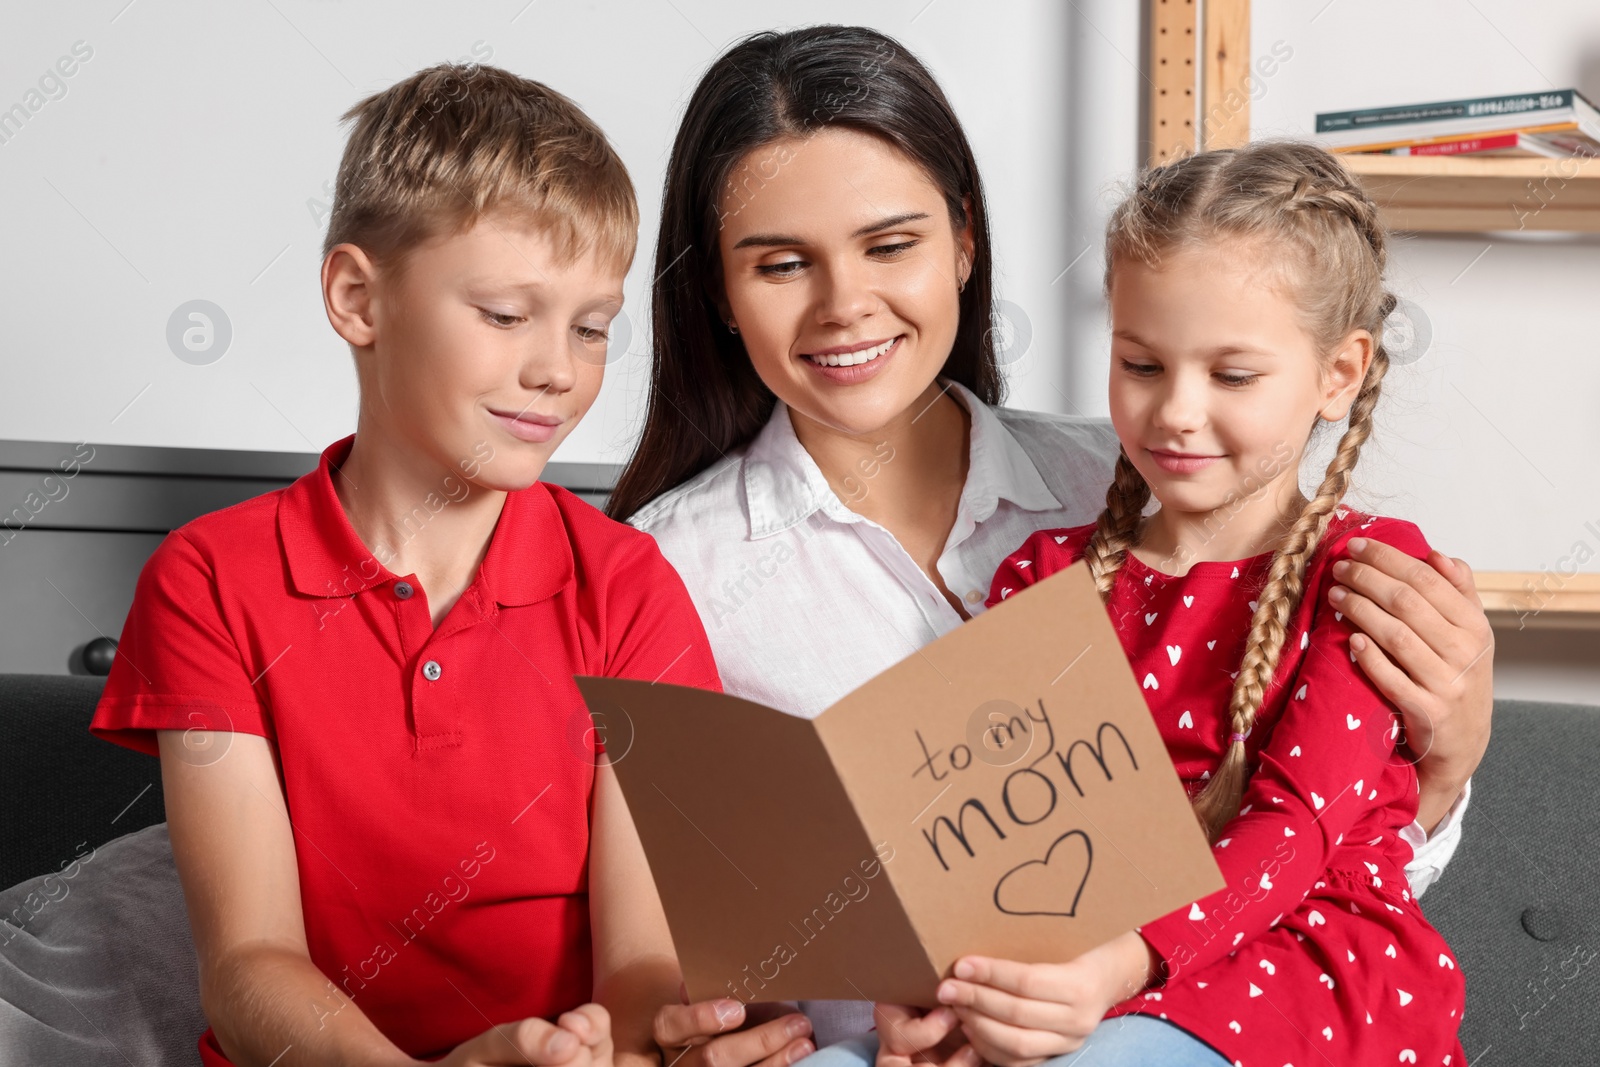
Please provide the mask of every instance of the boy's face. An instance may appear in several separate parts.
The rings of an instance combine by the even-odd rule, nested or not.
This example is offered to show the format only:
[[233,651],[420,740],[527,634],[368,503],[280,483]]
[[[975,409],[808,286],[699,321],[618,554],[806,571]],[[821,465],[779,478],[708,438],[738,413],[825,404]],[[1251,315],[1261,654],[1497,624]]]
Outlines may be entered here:
[[483,488],[512,491],[536,482],[551,454],[593,404],[602,383],[609,327],[623,303],[621,267],[588,254],[571,263],[561,263],[543,226],[500,214],[488,214],[462,233],[430,239],[411,251],[399,276],[379,274],[370,281],[369,340],[366,347],[340,329],[361,350],[362,424],[414,459],[429,459]]

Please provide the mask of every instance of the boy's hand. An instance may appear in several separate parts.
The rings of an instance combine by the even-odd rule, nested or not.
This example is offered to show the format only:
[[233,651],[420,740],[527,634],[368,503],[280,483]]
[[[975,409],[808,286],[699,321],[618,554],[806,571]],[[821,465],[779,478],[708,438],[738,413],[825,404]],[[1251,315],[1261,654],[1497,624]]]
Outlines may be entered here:
[[983,1059],[1000,1067],[1031,1067],[1049,1058],[1077,1050],[1111,1007],[1137,992],[1149,982],[1156,960],[1139,934],[1130,932],[1091,950],[1064,964],[1027,964],[976,956],[961,958],[954,967],[955,977],[940,983],[938,998],[955,1010],[973,1047]]
[[982,1061],[960,1028],[960,1022],[952,1008],[941,1007],[925,1013],[919,1008],[886,1004],[874,1004],[874,1021],[880,1039],[875,1067],[981,1067]]
[[665,1064],[682,1067],[787,1067],[813,1051],[810,1020],[787,1005],[749,1005],[749,1010],[736,998],[661,1006],[654,1019],[654,1038],[663,1051]]
[[457,1047],[439,1063],[449,1067],[611,1067],[611,1039],[609,1014],[598,1004],[586,1004],[563,1014],[555,1025],[537,1017],[496,1026]]

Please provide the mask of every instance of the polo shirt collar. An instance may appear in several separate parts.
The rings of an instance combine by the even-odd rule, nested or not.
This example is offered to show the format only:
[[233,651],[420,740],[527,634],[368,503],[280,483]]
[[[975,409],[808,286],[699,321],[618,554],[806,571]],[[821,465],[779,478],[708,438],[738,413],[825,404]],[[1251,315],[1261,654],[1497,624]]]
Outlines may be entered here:
[[[771,417],[752,442],[743,463],[743,484],[753,540],[790,528],[820,510],[848,522],[855,516],[840,502],[816,463],[796,437],[787,405],[778,400]],[[1028,511],[1058,510],[1063,506],[1048,487],[1031,458],[992,409],[962,384],[946,380],[945,387],[970,414],[969,468],[961,503],[976,523],[991,518],[1003,498]]]
[[[355,439],[352,434],[323,450],[318,466],[281,492],[277,514],[278,530],[294,590],[304,595],[320,597],[347,596],[400,578],[384,566],[357,535],[334,489],[333,476],[348,457]],[[546,484],[538,483],[526,489],[509,492],[473,589],[481,585],[492,601],[505,606],[535,603],[555,594],[572,580],[574,569],[571,547],[560,512]]]

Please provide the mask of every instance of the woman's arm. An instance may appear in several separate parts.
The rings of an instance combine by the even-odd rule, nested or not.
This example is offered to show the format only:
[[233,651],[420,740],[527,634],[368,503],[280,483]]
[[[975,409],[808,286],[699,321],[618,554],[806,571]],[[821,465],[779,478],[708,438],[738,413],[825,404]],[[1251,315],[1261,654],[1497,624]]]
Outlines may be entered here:
[[[198,959],[201,1004],[225,1054],[239,1067],[306,1065],[418,1065],[395,1045],[310,961],[301,908],[294,835],[268,741],[250,733],[159,730],[162,777],[173,854],[183,888]],[[444,1062],[453,1066],[530,1063],[590,1067],[590,1047],[609,1036],[603,1013],[590,1004],[585,1014],[569,1013],[558,1027],[537,1018],[497,1027],[457,1048]]]
[[1471,570],[1464,562],[1432,551],[1425,562],[1370,537],[1350,540],[1350,560],[1335,565],[1334,578],[1342,584],[1330,591],[1330,602],[1372,640],[1354,639],[1351,646],[1363,671],[1404,716],[1406,745],[1416,760],[1420,784],[1418,823],[1431,834],[1452,807],[1486,751],[1492,725],[1494,636],[1477,594]]

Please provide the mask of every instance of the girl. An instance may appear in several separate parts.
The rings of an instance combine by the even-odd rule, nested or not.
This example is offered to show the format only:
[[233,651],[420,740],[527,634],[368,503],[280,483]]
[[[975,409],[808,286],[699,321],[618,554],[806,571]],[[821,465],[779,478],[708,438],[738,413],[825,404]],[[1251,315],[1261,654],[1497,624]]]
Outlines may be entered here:
[[[1094,576],[1228,885],[1068,965],[1027,967],[989,960],[964,960],[940,991],[985,1059],[1009,1067],[1073,1048],[1103,1008],[1146,1024],[1105,1026],[1065,1063],[1150,1055],[1180,1028],[1221,1053],[1201,1063],[1461,1063],[1462,977],[1444,940],[1428,925],[1402,873],[1413,852],[1401,835],[1417,811],[1417,775],[1397,747],[1400,725],[1394,709],[1354,665],[1354,628],[1333,593],[1360,541],[1382,541],[1421,559],[1429,549],[1415,526],[1342,507],[1388,364],[1380,336],[1396,298],[1384,291],[1385,239],[1375,206],[1337,160],[1309,144],[1260,144],[1194,156],[1146,173],[1109,223],[1106,284],[1113,321],[1112,418],[1122,449],[1104,509],[1095,524],[1036,534],[996,572],[991,604],[1081,558]],[[1347,420],[1347,427],[1311,501],[1300,493],[1299,462],[1315,424]],[[1160,509],[1144,517],[1152,493]]]
[[[716,61],[692,94],[670,157],[654,276],[654,375],[641,444],[611,497],[610,512],[652,533],[684,579],[706,624],[726,691],[812,716],[863,681],[980,611],[996,566],[1031,531],[1091,522],[1118,449],[1104,423],[1000,408],[1001,381],[989,338],[993,277],[982,183],[959,120],[925,67],[890,37],[855,26],[752,35]],[[1393,598],[1415,561],[1375,540],[1354,575],[1347,616],[1374,638],[1356,657],[1390,699],[1411,710],[1423,788],[1420,822],[1408,831],[1427,845],[1410,868],[1420,890],[1453,845],[1455,816],[1439,825],[1480,756],[1490,702],[1488,630],[1465,570],[1436,553],[1420,579],[1403,609]],[[663,1009],[655,1035],[681,1067],[788,1063],[816,1046],[867,1034],[874,1022],[866,1004],[807,1004],[810,1019],[788,1015],[748,1028],[743,1005],[721,1001]],[[912,1041],[953,1021],[947,1009],[925,1020],[899,1015],[885,1033]],[[871,1059],[870,1036],[854,1052]]]

